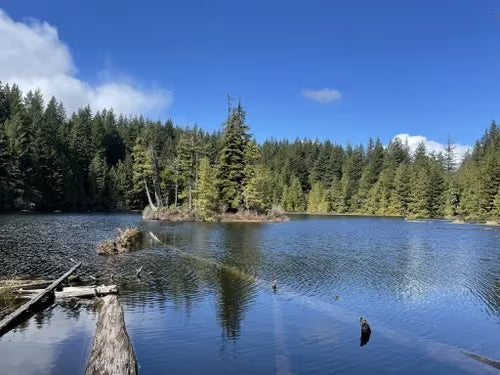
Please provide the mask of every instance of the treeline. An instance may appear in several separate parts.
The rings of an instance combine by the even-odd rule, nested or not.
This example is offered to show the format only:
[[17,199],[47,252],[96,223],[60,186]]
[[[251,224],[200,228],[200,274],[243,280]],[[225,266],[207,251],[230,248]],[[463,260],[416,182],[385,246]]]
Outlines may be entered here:
[[140,209],[147,205],[157,209],[177,209],[192,212],[206,220],[219,213],[245,211],[264,213],[281,209],[290,212],[331,213],[349,213],[414,217],[461,216],[475,218],[500,216],[500,130],[494,122],[463,160],[458,164],[454,144],[449,141],[445,153],[429,154],[422,143],[413,154],[398,138],[385,147],[379,139],[369,141],[367,145],[343,146],[332,143],[298,139],[294,142],[269,140],[260,145],[253,140],[241,104],[231,110],[220,132],[208,133],[197,127],[176,127],[170,120],[164,123],[151,121],[140,117],[125,117],[107,109],[93,113],[89,107],[82,108],[70,116],[66,114],[63,105],[53,97],[46,105],[40,92],[22,93],[18,87],[0,84],[0,210],[117,210]]

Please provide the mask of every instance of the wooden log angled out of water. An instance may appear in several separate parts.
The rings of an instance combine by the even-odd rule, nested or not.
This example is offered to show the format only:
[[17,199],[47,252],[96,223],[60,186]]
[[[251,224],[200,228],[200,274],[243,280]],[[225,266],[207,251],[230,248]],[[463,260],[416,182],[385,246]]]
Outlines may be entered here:
[[51,283],[48,287],[42,290],[26,303],[21,306],[13,312],[5,317],[0,323],[0,336],[6,332],[27,313],[32,311],[42,302],[48,300],[46,299],[53,300],[55,297],[54,292],[56,288],[78,268],[81,264],[81,262],[76,264],[69,270],[59,278]]
[[[103,285],[101,286],[89,286],[69,287],[65,287],[60,291],[55,291],[55,296],[58,300],[58,298],[86,298],[98,296],[104,296],[110,294],[114,294],[118,293],[118,289],[116,285]],[[34,290],[27,290],[21,289],[14,292],[14,293],[19,294],[26,296],[31,296],[40,292],[41,290],[36,289]]]
[[138,373],[136,357],[128,335],[125,326],[123,310],[116,295],[109,295],[102,298],[100,310],[98,316],[97,328],[92,351],[86,370],[85,375],[135,375]]

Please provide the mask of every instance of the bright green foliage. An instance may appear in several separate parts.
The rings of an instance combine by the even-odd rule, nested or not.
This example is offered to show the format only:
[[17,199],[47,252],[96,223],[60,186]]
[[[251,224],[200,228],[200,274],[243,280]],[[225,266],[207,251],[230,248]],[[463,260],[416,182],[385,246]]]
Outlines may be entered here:
[[198,166],[199,150],[196,139],[196,132],[188,130],[180,136],[177,146],[177,156],[175,161],[178,183],[181,184],[184,191],[183,196],[188,198],[188,208],[191,209],[193,200],[193,191],[195,187]]
[[244,158],[245,165],[244,172],[244,179],[243,198],[245,209],[255,211],[259,213],[265,213],[272,207],[272,193],[271,186],[272,182],[269,174],[266,168],[261,165],[261,159],[259,147],[255,141],[253,141],[248,143],[245,151]]
[[431,213],[429,209],[429,192],[431,189],[431,183],[430,178],[428,172],[425,168],[417,168],[413,172],[411,183],[412,188],[411,192],[410,201],[408,205],[408,212],[409,216],[416,218],[425,218],[430,217]]
[[343,166],[341,183],[343,198],[343,205],[342,212],[355,212],[360,208],[359,203],[355,198],[358,191],[359,182],[363,171],[363,162],[364,152],[362,147],[358,147],[352,150],[349,147],[347,152],[348,156]]
[[266,213],[272,208],[272,201],[271,178],[266,168],[261,165],[256,166],[254,176],[250,178],[245,186],[243,194],[244,195],[245,207],[246,209],[255,211],[258,213]]
[[150,206],[154,206],[148,184],[152,178],[153,174],[153,167],[151,161],[151,150],[146,150],[144,143],[142,139],[138,139],[133,149],[133,186],[135,194],[142,194],[146,193]]
[[337,213],[341,213],[341,211],[343,207],[343,201],[342,190],[340,182],[337,176],[332,177],[332,182],[330,188],[328,192],[329,196],[329,205],[332,212]]
[[451,137],[448,137],[448,141],[445,149],[444,162],[444,167],[446,171],[450,173],[451,172],[455,170],[456,164],[456,145],[454,145],[452,140]]
[[202,220],[209,221],[211,220],[218,209],[218,193],[216,185],[216,181],[214,177],[216,172],[214,168],[211,166],[208,157],[203,157],[200,162],[199,172],[198,199],[197,205],[199,210],[199,214]]
[[285,186],[282,197],[282,201],[281,204],[284,209],[289,212],[304,212],[306,209],[306,204],[305,197],[303,193],[302,186],[300,181],[297,177],[293,177],[290,186]]
[[494,204],[493,202],[500,186],[500,150],[494,154],[493,152],[486,154],[482,162],[480,169],[481,170],[479,179],[480,183],[478,194],[480,210],[482,214],[489,214],[494,208]]
[[380,181],[377,181],[369,191],[368,198],[367,202],[363,208],[362,213],[370,215],[378,215],[380,211],[380,206],[382,185]]
[[395,174],[394,185],[395,188],[394,193],[395,195],[394,200],[396,203],[397,210],[397,215],[406,216],[408,212],[408,206],[410,202],[411,196],[411,171],[409,165],[405,163],[401,163],[398,167]]
[[500,187],[495,198],[493,202],[494,203],[494,207],[493,214],[498,217],[500,217]]
[[377,212],[378,215],[391,216],[396,216],[400,214],[400,210],[396,194],[395,183],[394,185],[395,175],[395,171],[392,169],[385,169],[381,174],[378,182],[380,185],[380,199],[379,206]]
[[443,171],[441,166],[442,165],[434,161],[429,168],[427,172],[429,176],[429,180],[430,184],[429,189],[427,193],[428,203],[428,208],[430,217],[439,217],[443,216],[445,204],[445,192],[446,186]]
[[307,210],[310,213],[329,213],[329,203],[328,190],[324,188],[323,184],[321,182],[313,183],[312,188],[308,195],[308,199]]
[[456,216],[460,214],[459,210],[460,202],[460,192],[457,183],[453,180],[449,180],[447,183],[447,187],[445,192],[444,215],[447,216]]
[[333,147],[330,141],[326,141],[322,146],[316,159],[311,173],[311,182],[320,181],[326,185],[331,183],[332,173],[328,170],[332,167],[329,166],[330,159],[333,149]]

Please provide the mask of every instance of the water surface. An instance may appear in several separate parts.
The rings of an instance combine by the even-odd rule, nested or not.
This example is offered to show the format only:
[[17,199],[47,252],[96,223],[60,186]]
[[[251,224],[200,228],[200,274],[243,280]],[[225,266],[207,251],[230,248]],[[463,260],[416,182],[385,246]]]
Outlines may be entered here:
[[[141,374],[335,374],[383,373],[388,374],[485,374],[499,371],[463,355],[463,350],[500,360],[500,228],[470,225],[456,225],[439,221],[412,223],[398,219],[296,216],[288,223],[213,224],[143,222],[138,214],[56,214],[46,215],[14,214],[0,216],[0,277],[7,278],[16,275],[30,275],[48,278],[62,274],[71,264],[70,258],[84,261],[81,272],[100,277],[105,283],[112,273],[120,287],[127,328],[139,361]],[[66,302],[39,313],[0,339],[0,374],[82,374],[91,349],[96,320],[93,305]],[[159,237],[161,244],[148,236],[144,242],[144,250],[110,257],[97,256],[95,248],[100,241],[114,237],[118,228],[137,226]],[[360,346],[359,316],[365,316],[373,329],[368,345]],[[139,266],[144,266],[141,281],[133,275]],[[274,294],[271,287],[273,279],[278,279],[278,291]]]

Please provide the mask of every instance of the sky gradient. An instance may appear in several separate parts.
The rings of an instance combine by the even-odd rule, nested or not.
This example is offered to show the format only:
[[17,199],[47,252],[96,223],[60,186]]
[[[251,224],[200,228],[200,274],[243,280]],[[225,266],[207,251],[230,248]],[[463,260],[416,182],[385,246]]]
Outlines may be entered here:
[[380,137],[385,144],[398,134],[419,135],[444,144],[449,134],[459,144],[471,146],[493,119],[500,120],[500,1],[463,0],[361,1],[202,1],[162,2],[158,1],[128,2],[115,0],[49,1],[3,0],[0,21],[0,81],[19,80],[26,87],[42,87],[42,91],[56,94],[72,108],[87,100],[93,107],[112,106],[121,111],[142,113],[154,119],[172,118],[179,125],[196,123],[207,130],[219,129],[227,114],[226,93],[241,99],[248,113],[248,121],[257,139],[306,137],[332,140],[340,144],[366,142],[369,136]]

